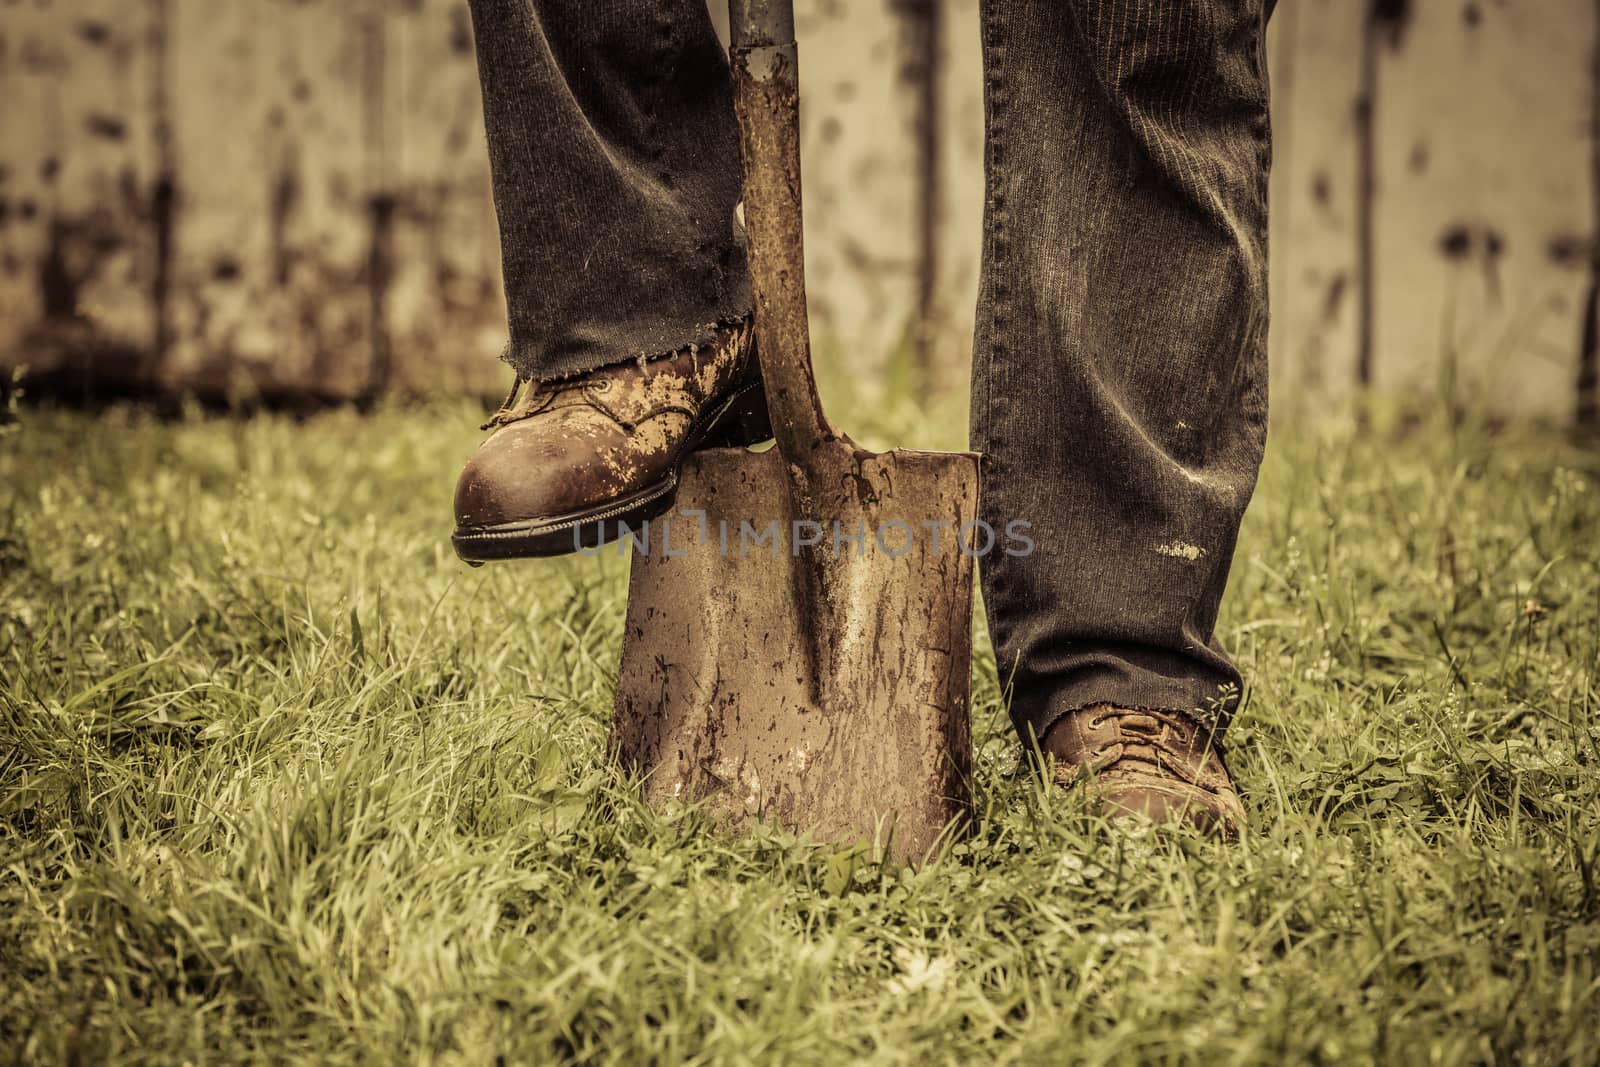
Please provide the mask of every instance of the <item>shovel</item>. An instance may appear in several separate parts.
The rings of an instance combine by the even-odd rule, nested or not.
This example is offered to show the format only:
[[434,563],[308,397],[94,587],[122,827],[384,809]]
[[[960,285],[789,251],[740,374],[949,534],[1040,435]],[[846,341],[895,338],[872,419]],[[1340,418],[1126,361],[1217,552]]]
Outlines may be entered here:
[[636,538],[610,748],[615,759],[643,776],[648,799],[700,802],[731,826],[767,819],[825,841],[869,844],[881,859],[922,862],[963,825],[970,806],[970,632],[974,556],[986,538],[977,532],[978,454],[902,450],[868,453],[832,425],[822,411],[812,371],[803,269],[797,61],[791,0],[731,0],[732,64],[745,170],[744,207],[755,299],[755,330],[777,448],[762,452],[717,448],[696,453],[681,471],[675,506]]

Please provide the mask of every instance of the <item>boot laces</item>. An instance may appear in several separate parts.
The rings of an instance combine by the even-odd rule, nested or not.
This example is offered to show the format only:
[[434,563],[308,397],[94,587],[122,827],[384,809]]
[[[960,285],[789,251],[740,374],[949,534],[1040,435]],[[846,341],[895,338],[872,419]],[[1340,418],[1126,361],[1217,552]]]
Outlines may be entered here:
[[[480,426],[480,430],[490,430],[524,418],[530,414],[534,397],[543,394],[553,394],[582,387],[588,379],[588,374],[550,382],[536,382],[529,377],[517,374],[509,392],[495,413]],[[530,387],[522,405],[526,410],[519,409],[517,398],[525,385]]]
[[1122,762],[1135,762],[1153,765],[1160,769],[1179,772],[1187,780],[1191,775],[1188,765],[1195,755],[1188,744],[1198,726],[1177,713],[1151,709],[1133,709],[1111,708],[1093,714],[1089,726],[1095,728],[1107,721],[1116,721],[1120,752],[1096,769],[1103,772]]

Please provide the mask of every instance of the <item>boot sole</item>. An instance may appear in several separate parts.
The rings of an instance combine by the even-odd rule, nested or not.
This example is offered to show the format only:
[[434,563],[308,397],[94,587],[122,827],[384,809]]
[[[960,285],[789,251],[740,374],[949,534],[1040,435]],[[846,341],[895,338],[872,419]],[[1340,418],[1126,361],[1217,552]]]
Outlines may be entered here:
[[759,380],[734,391],[721,406],[703,414],[699,423],[692,425],[678,463],[664,480],[634,492],[570,514],[483,527],[457,527],[450,540],[459,558],[474,566],[510,559],[555,557],[598,547],[615,540],[628,531],[638,532],[647,521],[670,509],[675,502],[680,464],[694,451],[718,447],[747,447],[773,438],[763,385]]

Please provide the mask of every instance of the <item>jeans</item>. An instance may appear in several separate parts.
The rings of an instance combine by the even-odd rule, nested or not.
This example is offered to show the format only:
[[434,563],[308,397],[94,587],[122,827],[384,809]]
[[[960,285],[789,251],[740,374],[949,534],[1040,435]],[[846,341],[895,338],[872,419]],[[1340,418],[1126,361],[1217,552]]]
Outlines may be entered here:
[[[1213,634],[1240,522],[1253,490],[1266,438],[1266,188],[1270,158],[1264,0],[984,0],[981,11],[986,127],[984,245],[972,377],[972,445],[988,457],[981,515],[997,531],[1013,520],[1031,522],[1032,554],[994,553],[981,560],[982,590],[1013,720],[1026,743],[1065,713],[1098,703],[1187,712],[1220,732],[1238,703],[1242,680]],[[506,358],[523,375],[544,380],[710,340],[717,325],[750,312],[744,241],[734,215],[742,180],[728,69],[702,0],[471,0],[505,272],[511,339]]]

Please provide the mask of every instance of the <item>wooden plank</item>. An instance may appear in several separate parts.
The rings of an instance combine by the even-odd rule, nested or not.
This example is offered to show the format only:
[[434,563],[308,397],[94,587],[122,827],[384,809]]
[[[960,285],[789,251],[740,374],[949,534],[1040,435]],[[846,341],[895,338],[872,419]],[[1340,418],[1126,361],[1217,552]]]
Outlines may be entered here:
[[1584,261],[1569,250],[1584,244],[1590,231],[1587,70],[1594,37],[1593,5],[1584,0],[1554,0],[1538,5],[1434,3],[1414,3],[1398,46],[1385,54],[1377,126],[1381,181],[1377,197],[1376,387],[1436,391],[1452,357],[1459,364],[1459,401],[1485,405],[1497,412],[1571,415]]

